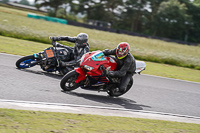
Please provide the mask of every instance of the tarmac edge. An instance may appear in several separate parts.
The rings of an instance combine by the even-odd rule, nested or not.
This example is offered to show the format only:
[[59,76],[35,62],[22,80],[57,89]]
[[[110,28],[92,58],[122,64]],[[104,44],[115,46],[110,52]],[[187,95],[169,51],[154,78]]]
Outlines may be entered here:
[[12,109],[21,110],[31,110],[38,111],[57,112],[69,113],[80,114],[89,114],[93,115],[112,116],[123,117],[140,118],[149,119],[160,120],[171,121],[189,123],[200,124],[200,117],[190,116],[184,115],[174,114],[159,112],[148,111],[140,110],[135,110],[119,108],[115,108],[96,106],[80,105],[70,104],[50,103],[42,102],[24,101],[14,100],[10,100],[0,99],[0,108]]

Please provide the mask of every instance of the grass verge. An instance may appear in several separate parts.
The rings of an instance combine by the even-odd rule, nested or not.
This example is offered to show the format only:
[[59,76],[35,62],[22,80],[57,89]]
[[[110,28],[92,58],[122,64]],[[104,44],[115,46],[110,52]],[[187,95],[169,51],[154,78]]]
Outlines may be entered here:
[[74,133],[78,133],[76,132],[83,133],[81,132],[88,133],[162,133],[191,133],[189,132],[195,133],[200,133],[200,128],[199,124],[183,123],[166,121],[158,120],[153,120],[137,118],[116,117],[108,116],[103,116],[93,115],[81,114],[59,113],[48,112],[34,111],[14,110],[10,109],[0,109],[0,133],[12,133],[16,132],[23,133],[50,133],[48,132],[57,133],[68,133],[66,132]]
[[[200,71],[198,70],[180,67],[170,65],[155,63],[145,61],[147,65],[147,66],[146,70],[141,73],[159,76],[172,78],[185,80],[189,81],[200,82]],[[48,47],[52,46],[49,40],[49,44],[40,43],[36,42],[18,39],[8,37],[0,36],[0,43],[1,41],[0,47],[0,51],[1,53],[5,53],[19,55],[25,56],[26,55],[32,55],[33,53],[37,53],[43,50]]]

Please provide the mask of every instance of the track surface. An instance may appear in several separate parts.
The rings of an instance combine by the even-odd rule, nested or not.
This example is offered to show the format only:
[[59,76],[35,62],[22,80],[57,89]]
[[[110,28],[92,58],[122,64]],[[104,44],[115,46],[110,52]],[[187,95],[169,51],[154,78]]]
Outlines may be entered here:
[[160,112],[176,114],[193,116],[200,117],[200,83],[189,82],[185,81],[164,78],[146,75],[134,75],[134,84],[130,91],[126,94],[120,97],[116,98],[107,97],[107,93],[103,92],[88,91],[80,89],[80,88],[74,91],[69,93],[65,93],[61,91],[59,84],[62,77],[60,75],[47,73],[42,71],[38,66],[29,69],[23,70],[16,69],[15,62],[22,56],[17,56],[5,54],[0,53],[0,99],[31,101],[40,102],[57,103],[70,104],[83,105],[98,106],[139,110]]

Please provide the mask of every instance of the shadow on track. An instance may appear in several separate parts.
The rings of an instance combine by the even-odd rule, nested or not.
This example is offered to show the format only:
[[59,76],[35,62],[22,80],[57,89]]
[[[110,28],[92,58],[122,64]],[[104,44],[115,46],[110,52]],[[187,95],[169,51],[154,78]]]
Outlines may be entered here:
[[28,69],[20,69],[16,68],[17,70],[30,73],[36,74],[43,75],[53,78],[60,79],[61,80],[63,76],[64,75],[61,75],[57,73],[53,72],[49,72],[49,73],[44,71],[40,71]]
[[150,106],[142,105],[136,103],[135,101],[128,99],[120,97],[114,97],[99,95],[91,94],[79,93],[75,92],[71,92],[61,91],[64,93],[75,96],[84,98],[89,100],[94,101],[101,103],[103,103],[109,105],[118,105],[126,109],[141,110],[143,110],[143,107],[151,108]]
[[[107,105],[107,107],[112,107],[121,108],[137,110],[143,110],[143,107],[150,108],[151,108],[150,106],[138,104],[134,101],[133,100],[122,97],[113,97],[102,95],[91,94],[83,93],[73,92],[69,92],[61,91],[64,93],[69,95],[83,98],[88,100],[97,102],[102,103]],[[59,73],[50,73],[36,70],[26,69],[16,69],[23,72],[31,73],[35,74],[42,75],[57,79],[61,80],[63,76],[58,74]]]

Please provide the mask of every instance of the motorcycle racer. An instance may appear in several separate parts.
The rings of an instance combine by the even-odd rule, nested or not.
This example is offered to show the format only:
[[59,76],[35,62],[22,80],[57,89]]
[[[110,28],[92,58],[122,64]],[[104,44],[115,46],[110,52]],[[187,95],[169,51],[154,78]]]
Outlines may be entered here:
[[[75,43],[73,50],[73,52],[74,56],[72,61],[66,62],[60,61],[60,66],[63,67],[70,66],[72,64],[78,64],[78,61],[82,56],[83,55],[88,52],[89,52],[89,44],[87,43],[88,39],[88,35],[85,33],[79,33],[76,37],[62,36],[55,37],[51,37],[53,41],[66,41],[70,42]],[[70,46],[61,45],[63,44],[55,43],[56,47],[61,47],[66,48]]]
[[118,67],[117,71],[106,71],[106,74],[112,77],[122,77],[119,87],[119,91],[122,92],[124,92],[131,78],[135,73],[136,68],[136,64],[135,59],[131,53],[129,53],[130,49],[130,47],[128,43],[126,42],[122,42],[118,44],[117,48],[115,48],[111,50],[107,49],[103,50],[104,55],[115,55],[117,62]]

